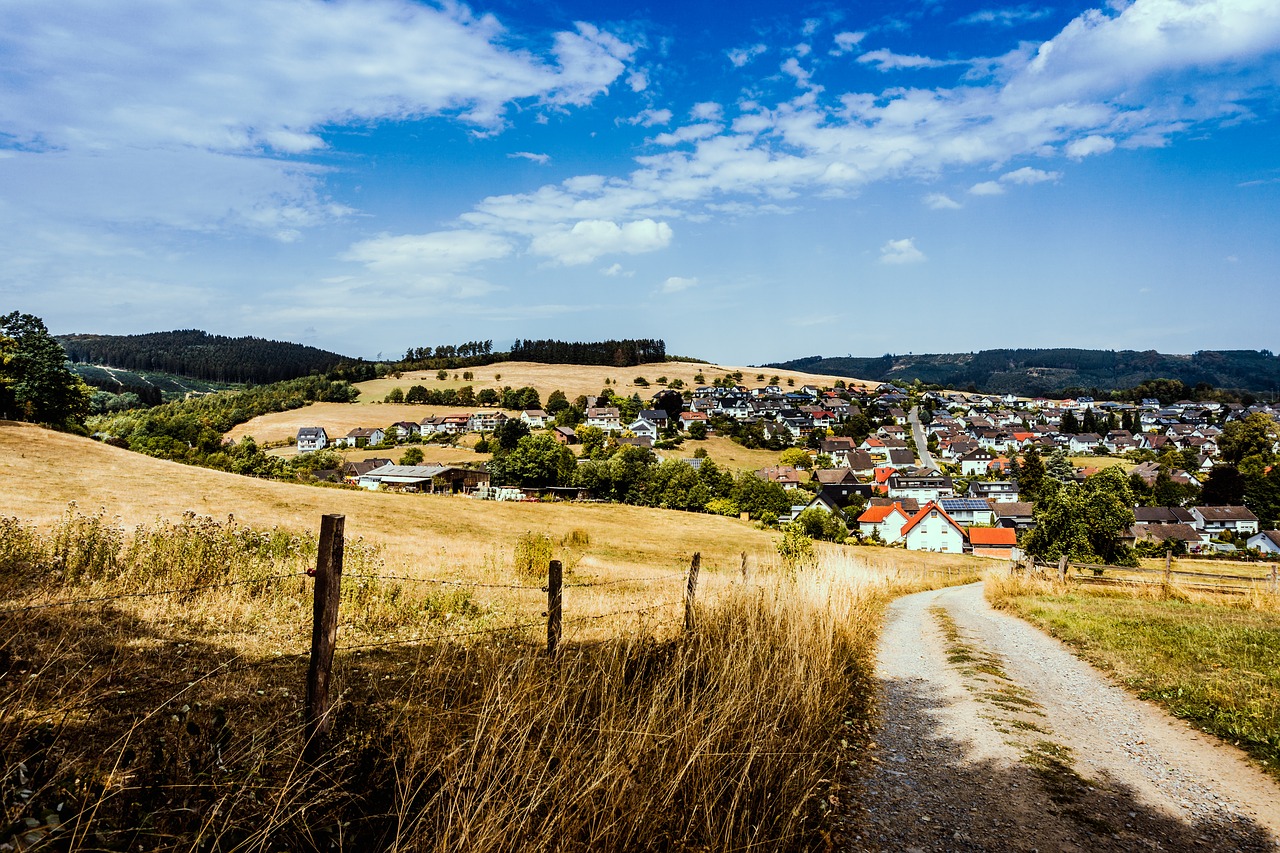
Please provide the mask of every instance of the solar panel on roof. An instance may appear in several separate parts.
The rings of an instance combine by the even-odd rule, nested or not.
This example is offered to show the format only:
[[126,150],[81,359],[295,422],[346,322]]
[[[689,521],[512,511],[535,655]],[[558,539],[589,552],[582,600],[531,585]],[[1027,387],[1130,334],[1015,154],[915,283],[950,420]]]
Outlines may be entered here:
[[942,499],[940,503],[944,510],[989,510],[990,506],[987,501],[976,499]]

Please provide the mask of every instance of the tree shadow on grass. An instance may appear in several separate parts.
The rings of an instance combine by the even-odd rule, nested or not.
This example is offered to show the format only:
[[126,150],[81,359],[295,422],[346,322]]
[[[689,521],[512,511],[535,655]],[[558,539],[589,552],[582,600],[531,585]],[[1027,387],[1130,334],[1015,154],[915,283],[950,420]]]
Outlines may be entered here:
[[880,709],[882,726],[876,736],[877,744],[851,773],[854,803],[847,825],[851,850],[992,851],[1131,851],[1135,850],[1274,851],[1277,843],[1265,829],[1248,818],[1206,805],[1203,817],[1183,821],[1140,800],[1135,790],[1104,775],[1086,780],[1074,768],[1070,751],[1054,743],[1052,733],[1023,732],[1019,740],[1028,744],[1020,763],[972,759],[969,746],[944,734],[937,721],[944,706],[920,681],[894,679],[883,682]]

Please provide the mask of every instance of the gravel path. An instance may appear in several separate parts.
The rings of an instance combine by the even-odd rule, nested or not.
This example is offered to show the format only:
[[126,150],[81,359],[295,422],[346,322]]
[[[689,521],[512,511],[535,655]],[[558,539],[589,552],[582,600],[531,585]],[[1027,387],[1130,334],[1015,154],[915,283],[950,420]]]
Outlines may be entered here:
[[1127,694],[1051,638],[1021,620],[988,607],[980,583],[906,596],[892,604],[880,645],[881,717],[875,743],[859,772],[852,824],[853,850],[934,851],[1129,851],[1133,850],[1280,851],[1280,787],[1231,748]]

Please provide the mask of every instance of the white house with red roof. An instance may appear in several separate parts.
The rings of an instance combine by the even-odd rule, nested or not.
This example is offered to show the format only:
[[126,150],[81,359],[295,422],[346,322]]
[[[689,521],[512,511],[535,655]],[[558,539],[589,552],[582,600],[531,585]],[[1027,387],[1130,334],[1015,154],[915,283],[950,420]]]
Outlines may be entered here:
[[859,529],[862,534],[869,537],[876,533],[885,544],[897,543],[901,538],[903,528],[910,520],[910,516],[897,501],[890,505],[871,505],[858,518]]
[[949,553],[963,553],[966,540],[965,531],[939,506],[931,501],[922,507],[918,513],[903,526],[901,536],[905,542],[907,550],[926,551]]

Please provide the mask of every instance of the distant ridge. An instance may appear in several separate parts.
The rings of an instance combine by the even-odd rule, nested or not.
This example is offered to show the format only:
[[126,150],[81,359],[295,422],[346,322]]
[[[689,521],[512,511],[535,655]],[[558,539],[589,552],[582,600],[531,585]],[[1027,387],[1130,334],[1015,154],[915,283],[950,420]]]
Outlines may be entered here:
[[196,329],[118,336],[83,334],[66,335],[57,337],[72,361],[136,371],[156,371],[218,383],[270,383],[327,371],[340,363],[354,360],[339,354],[304,345],[252,337],[230,337],[210,334]]
[[1021,396],[1053,396],[1071,392],[1125,390],[1152,379],[1176,379],[1190,388],[1204,383],[1218,389],[1273,396],[1280,394],[1280,359],[1267,350],[1200,351],[1190,355],[1172,355],[1151,351],[1120,351],[1059,348],[1055,349],[996,349],[970,353],[891,355],[871,358],[813,356],[763,365],[769,368],[799,370],[898,383],[918,379],[924,383],[994,393],[1011,393]]

